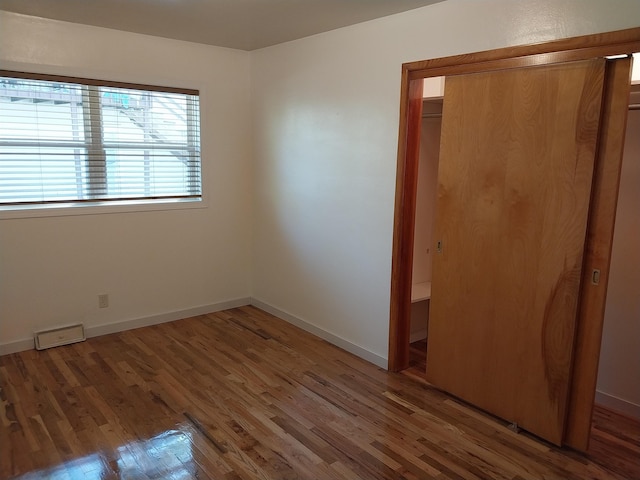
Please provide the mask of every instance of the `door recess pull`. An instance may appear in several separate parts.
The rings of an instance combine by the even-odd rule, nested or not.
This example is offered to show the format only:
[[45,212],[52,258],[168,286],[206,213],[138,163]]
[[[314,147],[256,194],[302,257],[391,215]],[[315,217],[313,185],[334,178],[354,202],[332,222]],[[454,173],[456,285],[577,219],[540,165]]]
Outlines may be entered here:
[[600,279],[600,275],[601,273],[599,269],[593,269],[592,274],[592,284],[595,285],[599,285]]
[[437,253],[442,253],[442,242],[441,240],[437,242]]

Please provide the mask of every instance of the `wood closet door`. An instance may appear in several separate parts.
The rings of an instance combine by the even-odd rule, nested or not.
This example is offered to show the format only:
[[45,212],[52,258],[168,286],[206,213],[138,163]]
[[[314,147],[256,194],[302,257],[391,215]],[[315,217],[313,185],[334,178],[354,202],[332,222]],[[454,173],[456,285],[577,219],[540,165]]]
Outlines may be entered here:
[[427,355],[427,378],[432,384],[558,445],[562,442],[568,396],[577,309],[605,73],[604,58],[563,64],[447,77],[443,113],[435,234],[435,248]]

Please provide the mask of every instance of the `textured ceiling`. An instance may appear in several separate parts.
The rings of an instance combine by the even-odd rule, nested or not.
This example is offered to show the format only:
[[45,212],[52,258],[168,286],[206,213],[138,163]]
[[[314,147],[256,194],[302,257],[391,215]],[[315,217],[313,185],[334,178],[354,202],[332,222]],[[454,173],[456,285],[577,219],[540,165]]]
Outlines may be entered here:
[[59,20],[232,48],[252,50],[292,40],[435,3],[443,0],[0,0],[0,10]]

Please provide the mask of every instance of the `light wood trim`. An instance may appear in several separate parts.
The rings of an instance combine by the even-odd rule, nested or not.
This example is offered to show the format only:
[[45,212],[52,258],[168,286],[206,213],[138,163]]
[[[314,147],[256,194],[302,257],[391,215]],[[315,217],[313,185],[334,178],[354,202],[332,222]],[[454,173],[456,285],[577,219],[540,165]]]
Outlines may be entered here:
[[[410,318],[412,278],[413,246],[415,223],[416,196],[418,177],[419,154],[423,100],[423,79],[408,81],[407,70],[404,70],[401,97],[406,100],[401,102],[400,138],[404,139],[398,146],[398,158],[408,159],[399,164],[396,182],[396,192],[394,226],[394,232],[401,231],[401,235],[394,235],[391,292],[391,318]],[[389,357],[388,370],[399,371],[409,366],[410,320],[390,326],[389,339]]]
[[199,96],[199,90],[172,87],[168,87],[140,84],[124,82],[90,79],[86,78],[56,75],[41,74],[26,72],[21,72],[4,70],[0,70],[0,76],[25,79],[57,82],[74,83],[85,85],[110,87],[172,93]]
[[471,63],[445,66],[435,66],[431,68],[418,70],[411,70],[409,79],[425,78],[425,77],[469,74],[484,71],[520,68],[584,60],[603,57],[613,55],[626,54],[640,50],[640,43],[629,42],[612,49],[608,46],[589,48],[583,48],[573,51],[565,51],[550,53],[540,53],[512,58],[484,60],[474,57],[469,59]]
[[[412,168],[408,164],[418,162],[407,155],[408,131],[417,127],[407,120],[409,82],[423,78],[484,71],[499,68],[516,68],[519,61],[521,66],[540,64],[545,58],[551,63],[640,51],[640,27],[624,30],[583,36],[545,43],[512,47],[470,54],[406,63],[402,68],[399,140],[397,165],[396,196],[392,259],[390,326],[389,370],[400,371],[409,357],[409,344],[404,342],[404,331],[410,329],[410,311],[405,302],[410,302],[411,282],[405,282],[412,269],[412,254],[402,254],[404,248],[413,244],[412,230],[407,224],[416,205],[404,197],[411,194],[406,174]],[[593,335],[593,330],[579,325],[577,341],[579,345],[583,329]],[[573,431],[572,423],[577,421],[575,416],[569,416],[567,430]],[[580,448],[575,440],[568,440],[570,445]],[[598,334],[594,342],[599,344],[602,334]],[[574,382],[573,391],[577,388]]]
[[579,298],[593,171],[596,157],[606,61],[600,58],[524,69],[500,70],[447,78],[442,126],[434,239],[443,242],[442,251],[433,255],[433,297],[430,310],[426,369],[428,382],[557,445],[562,444],[572,363],[572,349]]
[[[582,292],[578,316],[574,357],[574,367],[565,436],[565,444],[582,451],[588,449],[601,343],[608,280],[621,169],[623,155],[630,87],[630,70],[631,58],[612,62],[605,78],[605,93],[600,138],[600,146],[596,162],[589,224],[587,234],[582,282]],[[591,272],[595,267],[601,271],[600,284],[596,286],[591,283]]]
[[[492,63],[504,60],[513,68],[532,65],[564,62],[612,55],[633,53],[640,51],[640,27],[618,31],[575,37],[549,42],[517,46],[413,62],[404,65],[410,73],[410,79],[430,76],[451,75],[457,73],[454,69],[465,65],[480,64],[483,71],[496,69],[496,64]],[[439,73],[440,68],[446,69]]]

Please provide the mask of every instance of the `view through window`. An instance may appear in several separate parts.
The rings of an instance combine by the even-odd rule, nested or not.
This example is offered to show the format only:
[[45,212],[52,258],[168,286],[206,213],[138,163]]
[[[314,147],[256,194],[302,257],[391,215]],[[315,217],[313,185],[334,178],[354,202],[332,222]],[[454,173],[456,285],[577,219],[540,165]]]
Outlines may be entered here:
[[185,93],[55,80],[27,78],[2,75],[0,79],[0,205],[10,205],[93,201],[197,198],[201,197],[199,98],[196,92]]

